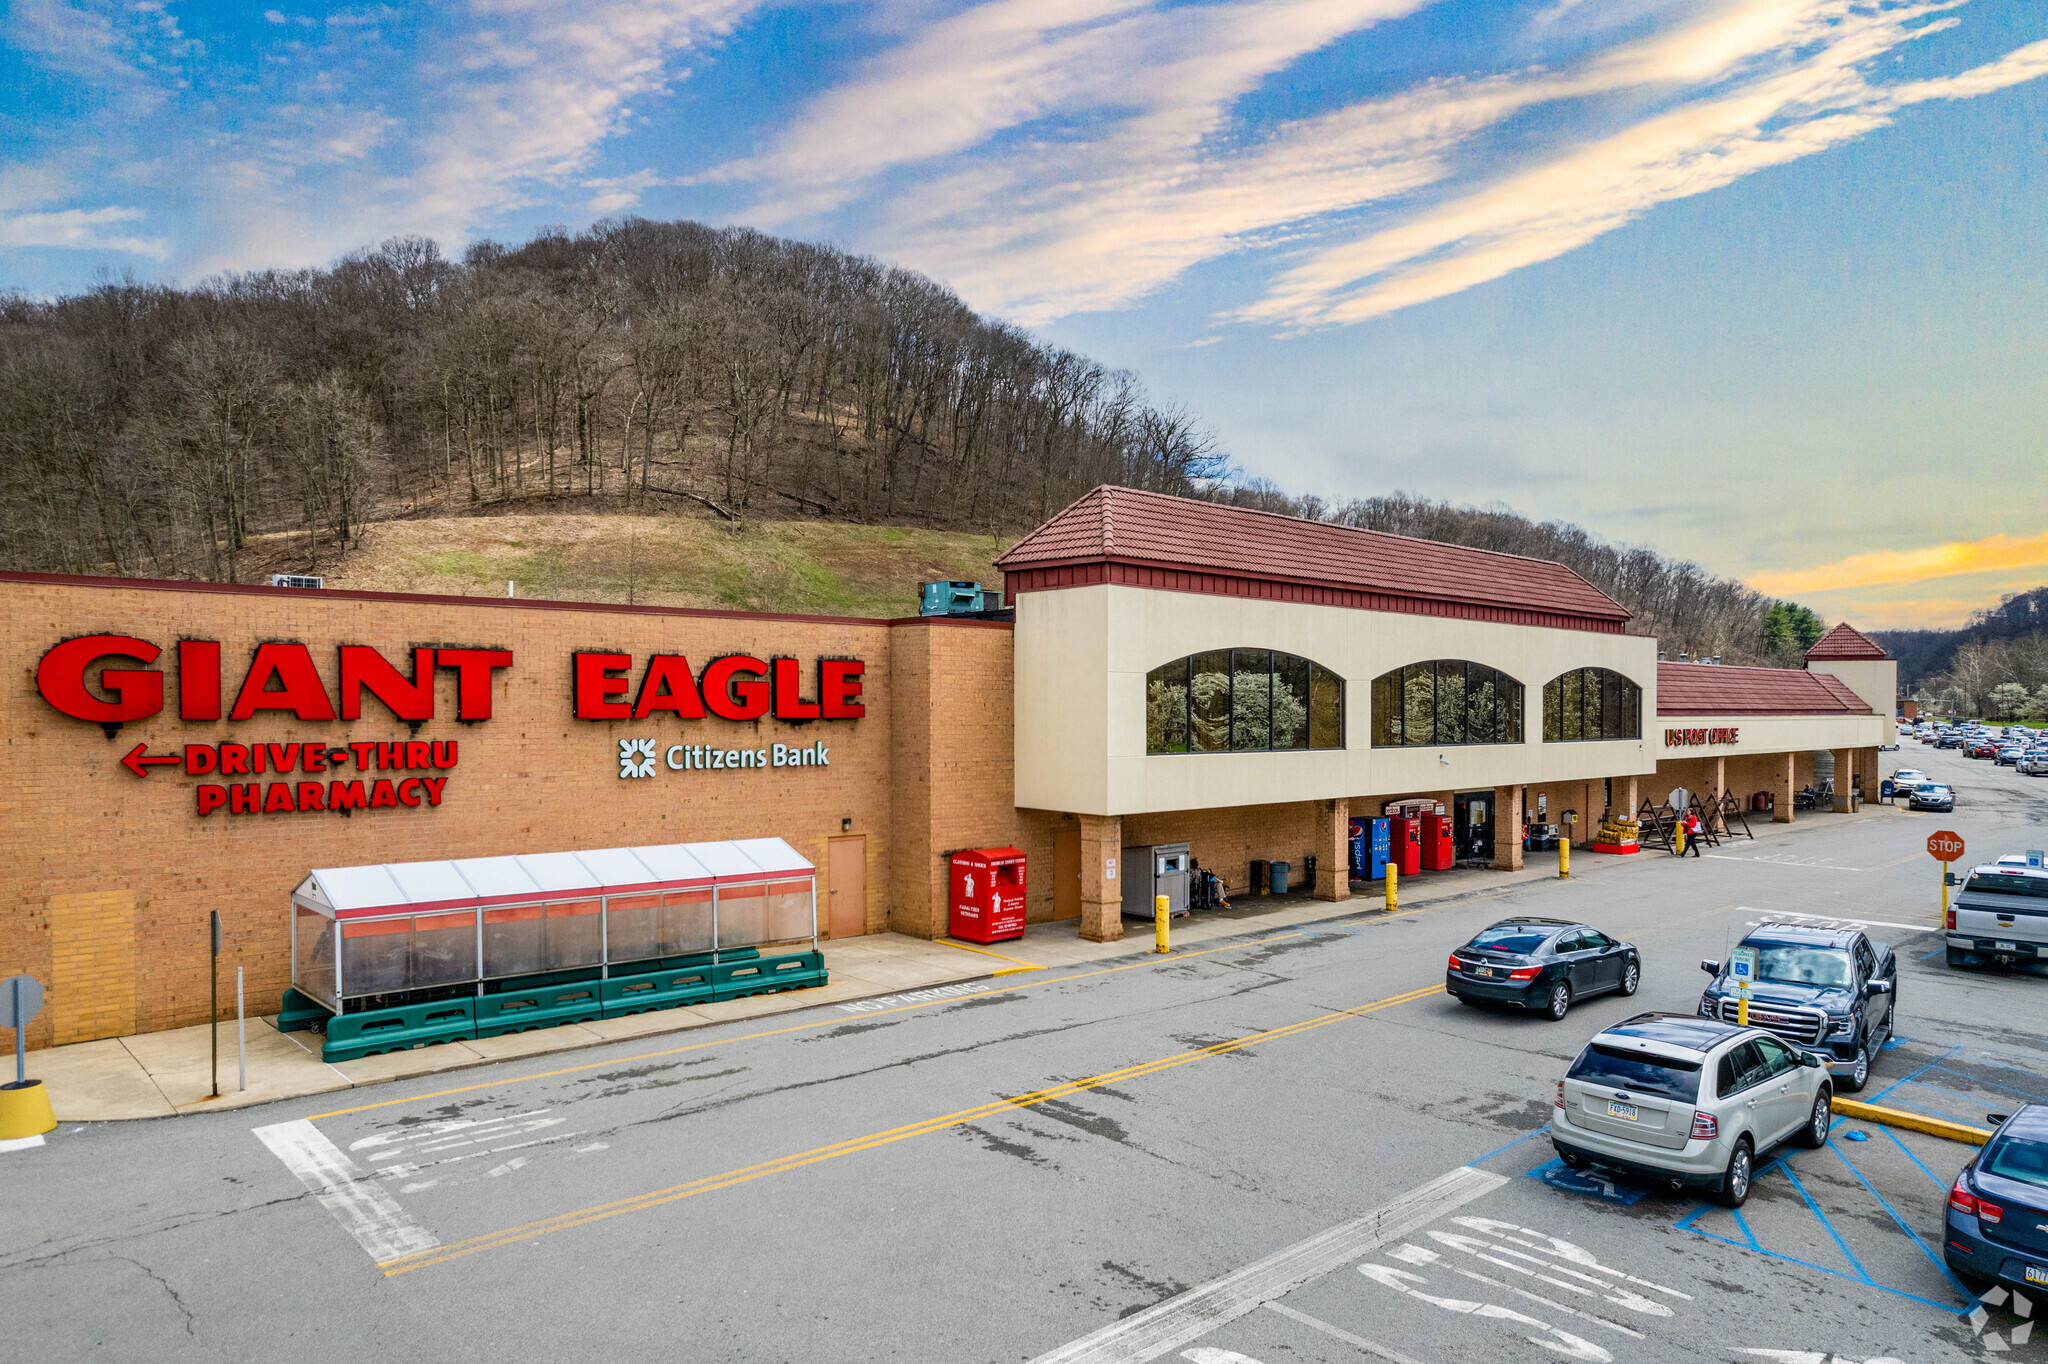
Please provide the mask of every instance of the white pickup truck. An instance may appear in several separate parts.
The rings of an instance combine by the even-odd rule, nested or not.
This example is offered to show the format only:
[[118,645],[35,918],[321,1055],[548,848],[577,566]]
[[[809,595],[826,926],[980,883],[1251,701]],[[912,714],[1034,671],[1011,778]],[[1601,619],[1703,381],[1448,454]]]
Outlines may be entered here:
[[1993,963],[2048,975],[2048,871],[2038,854],[2009,856],[1971,870],[1951,905],[1946,927],[1947,961],[1951,967],[1983,965]]

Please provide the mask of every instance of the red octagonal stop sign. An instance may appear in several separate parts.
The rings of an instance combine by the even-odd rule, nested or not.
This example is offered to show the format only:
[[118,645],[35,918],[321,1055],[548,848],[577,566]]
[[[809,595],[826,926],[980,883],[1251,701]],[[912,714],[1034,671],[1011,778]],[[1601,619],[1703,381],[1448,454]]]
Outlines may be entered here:
[[1963,839],[1953,832],[1944,830],[1933,833],[1927,840],[1927,851],[1936,858],[1944,862],[1952,862],[1961,858],[1965,848]]

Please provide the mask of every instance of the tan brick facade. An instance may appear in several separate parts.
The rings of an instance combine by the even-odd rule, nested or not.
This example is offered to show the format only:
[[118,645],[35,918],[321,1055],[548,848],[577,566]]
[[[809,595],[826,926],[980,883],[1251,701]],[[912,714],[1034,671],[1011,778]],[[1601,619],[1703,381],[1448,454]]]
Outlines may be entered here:
[[[1050,890],[1052,816],[1021,813],[1010,804],[1011,630],[999,622],[837,620],[559,604],[65,582],[0,581],[0,707],[4,707],[5,782],[0,782],[0,975],[27,970],[48,985],[50,1003],[31,1030],[32,1046],[205,1022],[207,1007],[207,911],[220,909],[225,925],[222,972],[246,967],[250,998],[269,1010],[289,981],[288,895],[311,868],[726,838],[782,836],[824,871],[831,837],[864,834],[868,864],[866,926],[928,936],[943,931],[944,854],[959,847],[1017,844],[1029,852],[1031,881]],[[434,717],[413,731],[370,696],[358,721],[308,721],[275,709],[238,722],[179,720],[176,640],[219,640],[225,697],[231,702],[259,642],[305,643],[338,705],[337,645],[371,644],[405,674],[419,645],[509,648],[515,663],[495,674],[490,720],[456,720],[456,673],[439,670]],[[460,748],[437,807],[198,815],[194,788],[223,779],[159,765],[138,779],[120,761],[139,742],[153,755],[222,742],[339,744],[453,740]],[[695,674],[721,654],[797,658],[811,699],[819,657],[863,659],[865,717],[854,721],[576,720],[570,656],[578,650],[631,653],[634,686],[649,654],[683,654]],[[132,636],[162,647],[165,710],[112,730],[59,713],[37,693],[38,662],[60,640],[94,632]],[[674,770],[659,762],[652,778],[621,780],[617,741],[635,737],[727,748],[828,745],[827,765],[721,771]],[[275,774],[227,780],[268,784]]]

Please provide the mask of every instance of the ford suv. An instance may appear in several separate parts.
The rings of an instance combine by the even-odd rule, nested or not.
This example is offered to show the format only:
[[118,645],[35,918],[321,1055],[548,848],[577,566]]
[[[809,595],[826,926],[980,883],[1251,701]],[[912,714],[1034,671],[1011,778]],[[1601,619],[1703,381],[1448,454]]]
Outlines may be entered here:
[[1738,1207],[1748,1198],[1757,1162],[1775,1145],[1791,1139],[1816,1149],[1826,1143],[1831,1123],[1832,1088],[1826,1067],[1814,1053],[1796,1049],[1763,1031],[1685,1015],[1651,1013],[1635,1016],[1593,1037],[1558,1084],[1550,1135],[1560,1160],[1568,1167],[1601,1166],[1675,1187],[1706,1187],[1727,1206]]
[[[1892,1035],[1897,993],[1897,963],[1891,948],[1855,929],[1768,923],[1753,928],[1740,945],[1758,949],[1757,977],[1749,993],[1749,1022],[1820,1058],[1844,1092],[1864,1089],[1876,1051]],[[1738,998],[1721,961],[1706,960],[1700,967],[1713,978],[1698,1006],[1698,1015],[1733,1023],[1738,1018]]]

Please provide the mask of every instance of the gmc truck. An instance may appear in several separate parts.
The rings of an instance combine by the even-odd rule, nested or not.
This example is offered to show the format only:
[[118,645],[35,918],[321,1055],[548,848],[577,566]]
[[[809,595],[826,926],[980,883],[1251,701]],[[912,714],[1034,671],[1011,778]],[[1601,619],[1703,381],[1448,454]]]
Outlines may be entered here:
[[1981,966],[1992,963],[2040,974],[2048,974],[2048,869],[2018,855],[1972,869],[1950,907],[1946,926],[1947,962],[1950,967]]

